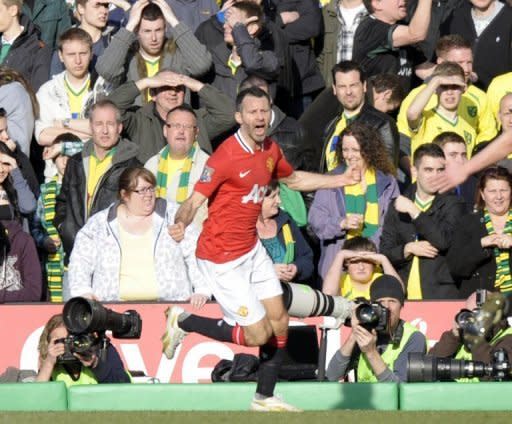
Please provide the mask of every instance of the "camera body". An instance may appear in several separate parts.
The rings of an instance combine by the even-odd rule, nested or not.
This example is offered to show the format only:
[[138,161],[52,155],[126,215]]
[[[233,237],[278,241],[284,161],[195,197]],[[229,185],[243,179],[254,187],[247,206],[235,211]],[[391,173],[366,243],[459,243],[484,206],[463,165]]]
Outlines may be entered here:
[[64,306],[63,313],[63,320],[69,334],[66,338],[58,340],[65,344],[65,353],[58,358],[59,364],[77,362],[77,358],[73,354],[78,354],[85,358],[92,357],[92,354],[105,352],[108,345],[109,339],[105,336],[106,331],[111,331],[114,338],[135,339],[140,338],[142,327],[142,320],[139,314],[134,310],[129,310],[122,313],[118,313],[106,308],[96,301],[80,297],[71,298]]
[[378,302],[372,303],[365,300],[359,301],[359,303],[355,310],[355,315],[359,321],[359,325],[370,331],[374,329],[379,333],[387,332],[389,329],[389,310]]

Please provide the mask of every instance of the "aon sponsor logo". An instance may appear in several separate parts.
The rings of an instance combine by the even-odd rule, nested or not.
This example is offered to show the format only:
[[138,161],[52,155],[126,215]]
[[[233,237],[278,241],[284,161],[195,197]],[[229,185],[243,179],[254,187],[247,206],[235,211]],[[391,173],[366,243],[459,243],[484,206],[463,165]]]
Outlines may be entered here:
[[242,204],[246,204],[251,202],[255,204],[258,204],[262,202],[265,195],[267,189],[267,185],[261,186],[254,184],[250,192],[246,195],[242,197]]

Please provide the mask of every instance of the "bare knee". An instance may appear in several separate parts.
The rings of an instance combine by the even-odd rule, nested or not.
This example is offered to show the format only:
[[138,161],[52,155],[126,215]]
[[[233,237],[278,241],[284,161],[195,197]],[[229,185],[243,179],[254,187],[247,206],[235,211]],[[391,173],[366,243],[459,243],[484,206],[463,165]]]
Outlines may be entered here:
[[244,327],[244,332],[245,342],[247,346],[261,346],[265,344],[270,339],[273,334],[273,328],[270,322],[266,317],[259,322],[246,327]]

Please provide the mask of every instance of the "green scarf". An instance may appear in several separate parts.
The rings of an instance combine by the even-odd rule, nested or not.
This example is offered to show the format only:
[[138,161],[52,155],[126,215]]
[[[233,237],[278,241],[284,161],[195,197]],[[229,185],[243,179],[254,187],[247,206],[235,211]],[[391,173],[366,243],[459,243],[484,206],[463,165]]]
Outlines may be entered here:
[[42,224],[48,235],[51,239],[60,246],[55,253],[48,253],[46,264],[46,269],[50,299],[51,302],[62,302],[62,285],[64,269],[63,257],[64,257],[63,249],[57,229],[53,224],[53,220],[55,216],[56,197],[60,191],[61,185],[58,181],[58,176],[55,176],[48,182],[42,186],[42,191],[41,195],[43,206],[44,220],[42,220]]
[[[188,188],[190,176],[190,172],[192,167],[192,160],[198,146],[197,140],[193,144],[185,160],[180,176],[176,199],[177,203],[182,203],[188,198]],[[156,180],[157,178],[156,196],[162,198],[166,199],[167,195],[168,175],[169,146],[167,145],[161,152],[159,157]]]
[[[510,267],[509,263],[510,257],[510,253],[509,249],[500,249],[496,247],[493,250],[496,263],[496,272],[495,287],[499,289],[502,292],[512,292],[512,279],[510,273]],[[484,215],[485,224],[488,234],[496,234],[492,224],[491,218],[487,210],[485,210]],[[512,209],[508,214],[508,215],[504,230],[504,234],[512,235]]]
[[363,192],[362,185],[358,184],[344,187],[345,196],[346,215],[355,214],[359,214],[364,216],[364,224],[362,229],[348,231],[347,239],[357,236],[369,238],[375,234],[379,227],[378,198],[376,180],[376,175],[375,171],[367,169],[364,176],[367,185],[366,192]]

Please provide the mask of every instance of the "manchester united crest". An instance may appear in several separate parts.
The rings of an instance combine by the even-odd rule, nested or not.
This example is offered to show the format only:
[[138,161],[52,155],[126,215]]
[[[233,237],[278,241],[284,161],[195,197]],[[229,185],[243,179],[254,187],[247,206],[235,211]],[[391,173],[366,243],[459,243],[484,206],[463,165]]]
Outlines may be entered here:
[[266,166],[269,172],[272,173],[274,169],[275,165],[274,159],[272,157],[268,157],[266,162]]

